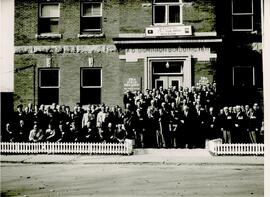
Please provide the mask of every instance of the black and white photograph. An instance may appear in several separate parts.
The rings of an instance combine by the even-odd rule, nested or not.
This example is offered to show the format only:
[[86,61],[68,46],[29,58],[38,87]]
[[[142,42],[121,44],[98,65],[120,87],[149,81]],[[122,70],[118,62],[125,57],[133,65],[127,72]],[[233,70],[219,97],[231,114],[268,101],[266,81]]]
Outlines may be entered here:
[[0,158],[0,186],[1,196],[43,197],[66,196],[106,196],[219,197],[261,197],[270,195],[268,184],[269,149],[270,109],[269,47],[270,43],[269,29],[270,1],[266,0],[0,0]]

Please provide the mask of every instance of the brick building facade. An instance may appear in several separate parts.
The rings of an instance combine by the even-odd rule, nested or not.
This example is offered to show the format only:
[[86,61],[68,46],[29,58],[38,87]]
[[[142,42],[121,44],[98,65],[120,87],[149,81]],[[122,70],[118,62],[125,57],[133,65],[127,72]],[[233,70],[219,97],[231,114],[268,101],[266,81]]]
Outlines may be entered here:
[[150,88],[176,86],[190,87],[200,82],[217,82],[221,103],[230,102],[252,102],[256,100],[262,101],[262,84],[261,41],[261,17],[260,2],[255,0],[247,0],[250,4],[242,9],[236,9],[243,0],[220,1],[208,0],[108,0],[45,0],[15,0],[15,75],[14,106],[21,103],[50,104],[54,102],[71,106],[78,102],[83,104],[94,103],[105,103],[109,105],[123,105],[122,100],[125,90],[143,90]]

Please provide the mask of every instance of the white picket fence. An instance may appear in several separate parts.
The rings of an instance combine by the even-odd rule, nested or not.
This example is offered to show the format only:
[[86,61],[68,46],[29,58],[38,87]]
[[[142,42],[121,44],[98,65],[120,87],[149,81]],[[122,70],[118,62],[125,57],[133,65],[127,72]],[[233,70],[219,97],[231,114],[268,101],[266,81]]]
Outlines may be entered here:
[[77,142],[79,143],[66,143],[48,142],[34,143],[30,143],[24,142],[26,143],[8,142],[0,142],[0,152],[3,153],[26,154],[34,154],[38,153],[53,154],[120,154],[129,155],[133,153],[133,147],[132,140],[125,140],[125,143],[83,143]]
[[208,146],[209,152],[215,155],[264,155],[264,144],[222,144],[222,140],[220,139],[216,139],[208,142]]

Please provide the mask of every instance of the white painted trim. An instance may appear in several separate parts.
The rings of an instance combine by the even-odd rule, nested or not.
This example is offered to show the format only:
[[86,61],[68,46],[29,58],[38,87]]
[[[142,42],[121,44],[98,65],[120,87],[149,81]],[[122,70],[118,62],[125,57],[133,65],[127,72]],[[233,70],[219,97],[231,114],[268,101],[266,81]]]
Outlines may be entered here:
[[183,71],[184,61],[186,60],[181,60],[183,61],[174,59],[168,61],[168,59],[163,59],[165,60],[157,61],[151,61],[154,62],[170,62],[168,63],[173,62],[182,62],[183,64],[181,69],[180,67],[181,71],[182,72],[172,73],[155,73],[154,70],[154,68],[152,74],[155,75],[183,75]]
[[[145,33],[122,33],[117,36],[120,38],[145,38]],[[212,36],[210,37],[215,37],[217,36],[217,32],[194,32],[194,37],[207,37]],[[154,26],[149,26],[152,27]]]
[[[232,31],[238,32],[236,31],[253,31],[254,27],[254,9],[253,0],[251,0],[251,4],[252,4],[251,6],[252,12],[248,13],[235,13],[233,9],[233,1],[234,1],[236,0],[231,0],[231,10],[232,8],[231,13],[232,15],[231,20],[232,24],[231,22],[232,27],[231,25]],[[251,16],[251,29],[234,29],[233,24],[233,20],[234,16],[244,16],[242,15],[247,16]]]
[[118,41],[114,41],[114,44],[139,44],[137,43],[144,44],[156,44],[169,43],[167,44],[174,43],[221,43],[222,41],[222,39],[194,39],[196,40],[191,39],[181,40],[182,39],[179,39],[175,40],[128,40]]
[[15,13],[14,9],[15,5],[15,0],[1,0],[0,3],[0,92],[14,92],[14,17]]
[[[167,3],[155,3],[153,6],[153,25],[156,26],[166,26],[171,25],[169,26],[179,25],[183,25],[183,5],[180,1],[179,3],[177,2],[172,2],[174,3],[169,2]],[[180,22],[178,23],[170,23],[169,20],[169,7],[172,6],[179,6],[180,10],[179,9],[180,14],[179,12]],[[155,7],[157,6],[165,6],[165,22],[163,23],[155,23]]]
[[[183,86],[186,87],[191,87],[191,81],[188,84],[185,80],[185,73],[186,75],[190,75],[191,73],[191,60],[189,63],[190,57],[188,56],[169,56],[167,57],[147,57],[145,63],[145,67],[144,72],[145,70],[144,76],[146,77],[144,80],[144,85],[145,89],[152,89],[152,81],[153,69],[152,62],[155,61],[168,61],[173,60],[178,61],[176,60],[182,61],[184,62],[183,67],[182,74],[180,74],[178,75],[183,77]],[[188,76],[188,78],[186,78],[186,80],[189,78],[191,80],[191,76]],[[185,67],[186,65],[186,69]],[[186,74],[185,72],[186,70]]]
[[231,0],[232,14],[232,15],[237,14],[241,14],[239,15],[246,14],[254,14],[254,10],[253,5],[254,7],[253,3],[253,0],[251,0],[252,8],[252,12],[248,13],[244,13],[234,12],[233,5],[233,1],[234,1],[236,0]]
[[56,33],[40,33],[42,34],[37,34],[36,33],[35,38],[40,39],[61,39],[62,38],[62,34]]

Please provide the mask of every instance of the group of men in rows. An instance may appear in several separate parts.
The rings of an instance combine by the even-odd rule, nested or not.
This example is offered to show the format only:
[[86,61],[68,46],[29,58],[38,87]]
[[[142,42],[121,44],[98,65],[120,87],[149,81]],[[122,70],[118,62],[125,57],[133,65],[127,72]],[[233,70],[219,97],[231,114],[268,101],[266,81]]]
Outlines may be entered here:
[[136,147],[169,148],[202,148],[205,144],[205,140],[219,138],[223,138],[224,143],[253,143],[262,142],[263,138],[263,115],[257,103],[251,106],[247,105],[243,106],[238,105],[234,107],[223,107],[218,111],[216,106],[215,84],[207,84],[190,88],[181,88],[172,87],[166,90],[161,87],[157,89],[147,90],[143,93],[139,91],[133,93],[129,91],[125,94],[123,100],[124,106],[124,110],[118,106],[111,107],[104,105],[88,105],[85,111],[80,104],[76,104],[72,112],[68,106],[53,104],[49,106],[40,105],[32,107],[31,102],[24,110],[22,105],[18,106],[12,122],[7,123],[5,131],[2,135],[2,141],[31,142],[42,142],[46,141],[53,142],[122,142],[126,139],[133,139]]

